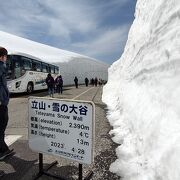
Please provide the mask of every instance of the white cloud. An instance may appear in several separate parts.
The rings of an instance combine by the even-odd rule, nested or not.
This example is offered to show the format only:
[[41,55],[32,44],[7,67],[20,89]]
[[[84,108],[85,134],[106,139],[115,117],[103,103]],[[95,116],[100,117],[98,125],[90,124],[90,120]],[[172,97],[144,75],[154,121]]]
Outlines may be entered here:
[[[114,0],[110,1],[102,0],[87,1],[83,0],[36,0],[32,1],[22,0],[10,0],[3,2],[0,8],[0,30],[2,30],[28,39],[33,37],[32,41],[33,40],[40,42],[40,38],[47,37],[47,41],[44,41],[59,47],[85,54],[94,57],[98,57],[95,55],[104,54],[111,54],[114,52],[120,52],[124,45],[125,39],[127,36],[128,26],[124,25],[118,27],[108,28],[108,24],[105,24],[104,23],[104,19],[108,17],[115,9],[119,11],[120,7],[121,7],[130,0]],[[106,28],[102,27],[106,25]]]
[[[115,0],[104,3],[100,3],[96,2],[96,6],[92,5],[92,3],[88,1],[80,0],[76,1],[72,0],[44,0],[30,1],[20,0],[22,1],[15,0],[11,0],[7,3],[3,3],[4,8],[4,13],[8,15],[8,21],[12,24],[11,31],[15,30],[16,33],[19,26],[19,33],[21,30],[23,35],[24,29],[21,28],[25,26],[32,25],[37,26],[41,24],[45,26],[49,31],[50,35],[58,35],[61,37],[69,39],[71,35],[74,31],[81,33],[87,33],[99,27],[100,20],[103,15],[101,10],[106,7],[107,9],[106,13],[113,11],[113,8],[107,8],[107,7],[115,6],[119,5],[120,6],[127,2],[127,0]],[[13,9],[10,11],[6,11],[5,9]]]
[[96,12],[90,11],[89,13],[88,8],[89,8],[87,4],[86,4],[81,1],[71,1],[63,0],[59,1],[53,0],[45,0],[43,4],[56,14],[54,15],[56,16],[47,17],[50,23],[50,33],[53,33],[67,36],[69,33],[69,35],[75,31],[77,31],[80,33],[87,33],[93,29],[91,28],[96,28],[98,23],[97,20],[98,13]]

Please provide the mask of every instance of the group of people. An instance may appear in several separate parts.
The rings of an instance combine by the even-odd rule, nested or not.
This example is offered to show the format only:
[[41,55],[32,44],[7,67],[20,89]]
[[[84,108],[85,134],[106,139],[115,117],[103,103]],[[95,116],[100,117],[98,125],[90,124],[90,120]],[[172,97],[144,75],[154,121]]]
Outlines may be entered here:
[[[93,77],[90,81],[90,84],[93,86],[97,86],[99,83],[99,87],[100,86],[105,83],[104,82],[102,79],[98,79],[96,76],[95,79]],[[76,77],[75,76],[74,80],[76,88],[78,88],[78,78]],[[89,80],[87,77],[84,79],[86,87],[89,85]]]
[[50,97],[53,97],[55,90],[58,94],[62,94],[63,92],[63,80],[61,75],[57,76],[55,80],[50,73],[47,75],[46,82],[48,89],[48,95],[49,93]]
[[[55,92],[55,90],[58,94],[62,94],[63,90],[63,80],[61,75],[59,75],[54,81],[54,79],[51,74],[48,74],[46,79],[46,83],[48,87],[48,95],[49,93],[50,97],[54,97],[53,96]],[[99,85],[97,84],[102,85],[102,81],[103,82],[100,78],[99,81],[96,76],[94,80],[93,77],[90,81],[90,84],[94,86],[95,86]],[[75,87],[78,88],[78,79],[76,75],[74,79]],[[85,81],[86,88],[89,84],[89,80],[86,76]]]
[[[90,79],[90,84],[93,86],[97,86],[99,83],[100,87],[103,83],[103,80],[102,79],[98,79],[96,76],[94,80],[94,78]],[[89,80],[86,76],[85,81],[85,85],[88,86],[89,84]]]

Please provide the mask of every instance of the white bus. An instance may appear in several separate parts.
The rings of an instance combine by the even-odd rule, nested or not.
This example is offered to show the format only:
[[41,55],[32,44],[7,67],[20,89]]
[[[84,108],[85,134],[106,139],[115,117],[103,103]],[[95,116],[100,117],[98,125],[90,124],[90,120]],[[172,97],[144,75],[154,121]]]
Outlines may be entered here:
[[55,65],[48,63],[45,62],[40,59],[27,54],[21,53],[13,53],[8,55],[7,64],[7,82],[10,93],[17,93],[24,92],[31,93],[35,90],[40,90],[48,88],[45,81],[48,73],[52,73],[50,74],[55,78],[59,73],[59,67]]

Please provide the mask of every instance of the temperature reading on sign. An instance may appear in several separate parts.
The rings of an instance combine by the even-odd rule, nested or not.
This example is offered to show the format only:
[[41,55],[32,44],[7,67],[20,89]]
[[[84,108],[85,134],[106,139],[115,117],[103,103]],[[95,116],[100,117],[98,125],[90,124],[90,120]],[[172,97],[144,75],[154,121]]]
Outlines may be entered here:
[[84,132],[80,132],[79,135],[82,137],[88,138],[89,137],[89,133]]

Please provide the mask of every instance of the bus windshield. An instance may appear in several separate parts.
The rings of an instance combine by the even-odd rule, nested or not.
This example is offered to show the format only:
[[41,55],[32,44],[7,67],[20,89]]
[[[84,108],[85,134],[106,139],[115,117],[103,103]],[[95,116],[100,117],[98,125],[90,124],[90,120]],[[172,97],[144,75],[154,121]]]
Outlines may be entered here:
[[7,77],[6,75],[7,80],[12,80],[18,78],[23,75],[22,72],[21,67],[21,63],[18,57],[19,56],[8,55],[7,62],[6,61],[7,73]]

